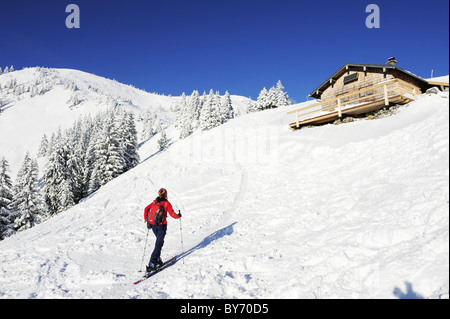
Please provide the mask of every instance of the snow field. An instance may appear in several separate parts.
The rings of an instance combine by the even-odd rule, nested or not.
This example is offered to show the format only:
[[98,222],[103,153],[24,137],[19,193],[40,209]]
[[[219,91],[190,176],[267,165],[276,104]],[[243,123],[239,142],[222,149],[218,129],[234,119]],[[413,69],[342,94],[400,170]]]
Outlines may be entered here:
[[[449,248],[448,208],[449,192],[449,116],[448,93],[422,97],[393,116],[372,121],[360,121],[337,126],[329,125],[292,132],[287,129],[289,118],[281,108],[243,116],[210,131],[195,134],[173,144],[167,151],[155,154],[149,142],[141,147],[142,164],[112,181],[78,205],[27,231],[16,234],[0,243],[0,298],[395,298],[409,296],[408,289],[423,298],[448,298]],[[185,258],[142,284],[133,287],[132,282],[138,279],[147,230],[142,220],[143,210],[154,198],[161,187],[167,188],[174,208],[182,211],[184,251],[181,255],[180,221],[170,219],[162,259],[178,254]],[[150,232],[144,262],[148,262],[155,238]]]

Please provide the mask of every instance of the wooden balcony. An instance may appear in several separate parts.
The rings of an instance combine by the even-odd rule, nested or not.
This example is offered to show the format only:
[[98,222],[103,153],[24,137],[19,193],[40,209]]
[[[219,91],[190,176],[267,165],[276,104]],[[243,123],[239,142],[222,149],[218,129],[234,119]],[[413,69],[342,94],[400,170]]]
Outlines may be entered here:
[[331,99],[321,101],[317,103],[288,112],[288,114],[296,114],[296,120],[288,125],[293,129],[297,129],[305,125],[317,125],[331,122],[345,115],[356,115],[371,112],[393,104],[404,104],[409,102],[415,100],[417,95],[422,93],[418,87],[400,79],[394,79],[347,93]]

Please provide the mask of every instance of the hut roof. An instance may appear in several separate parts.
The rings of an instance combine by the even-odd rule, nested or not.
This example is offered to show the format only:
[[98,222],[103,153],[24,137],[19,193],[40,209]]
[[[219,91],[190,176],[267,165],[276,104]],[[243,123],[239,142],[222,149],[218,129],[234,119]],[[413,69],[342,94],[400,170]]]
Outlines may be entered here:
[[332,84],[333,80],[335,80],[342,76],[350,67],[355,68],[359,68],[363,70],[366,69],[369,73],[371,69],[381,69],[385,70],[390,69],[394,69],[407,75],[423,83],[424,86],[428,85],[428,81],[416,75],[393,64],[373,64],[351,63],[346,63],[337,71],[318,87],[308,95],[311,97],[316,98],[320,98],[321,94]]

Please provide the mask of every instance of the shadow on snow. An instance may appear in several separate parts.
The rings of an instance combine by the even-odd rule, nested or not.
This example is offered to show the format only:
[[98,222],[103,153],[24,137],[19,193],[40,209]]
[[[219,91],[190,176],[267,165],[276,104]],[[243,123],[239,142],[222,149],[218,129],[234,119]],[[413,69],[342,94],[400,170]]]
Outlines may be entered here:
[[393,291],[393,293],[397,298],[402,299],[424,299],[424,297],[419,294],[412,289],[412,284],[409,282],[405,282],[406,290],[404,293],[400,288],[396,287]]
[[235,222],[227,226],[214,232],[203,239],[199,244],[177,256],[177,261],[182,259],[200,249],[202,249],[206,247],[212,243],[213,242],[226,236],[230,235],[234,232],[233,227],[237,222]]

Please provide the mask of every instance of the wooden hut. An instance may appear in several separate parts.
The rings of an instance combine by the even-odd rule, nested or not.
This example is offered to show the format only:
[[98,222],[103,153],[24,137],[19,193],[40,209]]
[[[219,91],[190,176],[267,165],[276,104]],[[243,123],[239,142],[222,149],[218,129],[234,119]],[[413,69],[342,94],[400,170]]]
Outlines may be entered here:
[[291,129],[299,128],[304,125],[321,124],[334,121],[345,114],[356,115],[370,112],[390,105],[407,103],[415,99],[417,95],[425,91],[430,85],[428,81],[416,75],[397,66],[397,61],[393,57],[388,59],[387,64],[374,64],[346,63],[311,93],[309,94],[319,102],[287,113],[296,115],[295,121],[290,124]]

